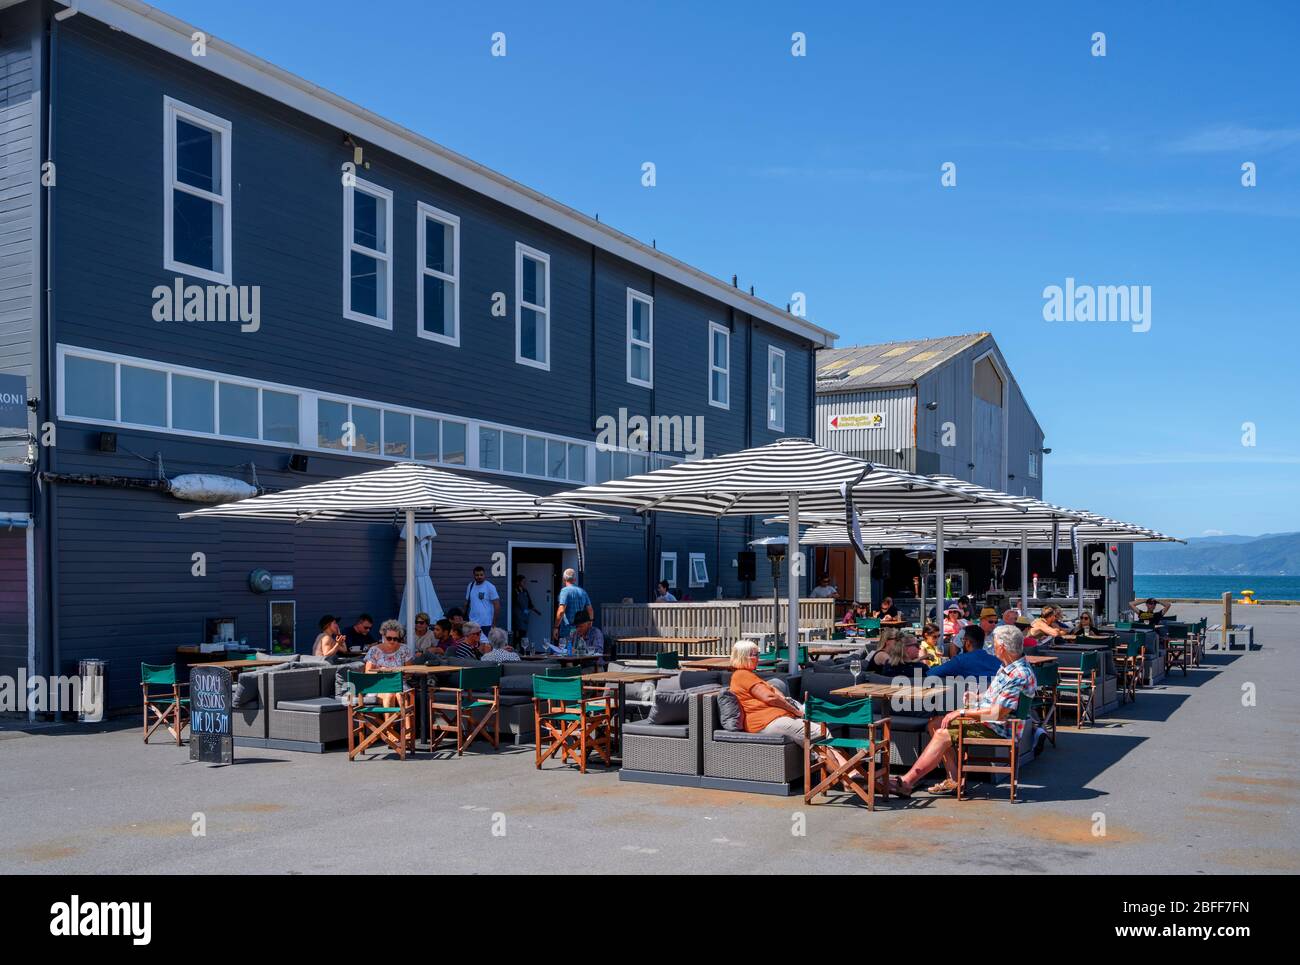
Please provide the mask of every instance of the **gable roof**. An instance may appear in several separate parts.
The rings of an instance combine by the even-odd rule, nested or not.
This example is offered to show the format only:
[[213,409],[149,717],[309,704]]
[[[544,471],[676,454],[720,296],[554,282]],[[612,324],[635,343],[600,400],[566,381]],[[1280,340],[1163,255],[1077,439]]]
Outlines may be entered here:
[[207,51],[202,58],[189,55],[196,27],[138,0],[77,0],[76,11],[100,22],[354,135],[362,142],[390,152],[552,226],[590,244],[820,346],[832,345],[838,335],[667,254],[476,162],[204,31]]
[[816,388],[819,393],[851,391],[888,386],[913,385],[921,376],[941,366],[963,351],[990,337],[988,331],[969,334],[883,343],[841,348],[826,348],[818,351],[816,357]]

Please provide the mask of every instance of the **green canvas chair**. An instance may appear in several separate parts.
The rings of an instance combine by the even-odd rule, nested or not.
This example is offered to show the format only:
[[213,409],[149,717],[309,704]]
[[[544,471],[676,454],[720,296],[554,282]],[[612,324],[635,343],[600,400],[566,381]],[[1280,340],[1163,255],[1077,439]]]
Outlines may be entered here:
[[175,664],[163,665],[153,665],[141,663],[141,681],[143,704],[143,740],[147,744],[151,736],[160,726],[164,726],[175,739],[177,746],[181,745],[184,730],[190,723],[190,698],[181,696],[183,689],[188,687],[188,682],[178,681]]
[[1084,722],[1095,723],[1095,699],[1102,654],[1098,651],[1089,651],[1081,654],[1079,667],[1058,667],[1057,709],[1071,709],[1075,712],[1076,727],[1082,727]]
[[1043,728],[1053,746],[1056,747],[1057,713],[1057,689],[1059,678],[1057,664],[1046,663],[1033,668],[1038,685],[1033,700],[1033,712],[1036,719]]
[[1145,673],[1146,649],[1140,634],[1130,631],[1118,634],[1119,642],[1115,649],[1115,657],[1120,676],[1121,696],[1130,701],[1135,701],[1138,687],[1142,682]]
[[[409,749],[413,751],[415,697],[414,692],[404,688],[402,672],[368,673],[348,670],[346,680],[349,693],[347,700],[348,757],[350,761],[380,740],[396,752],[403,761]],[[386,696],[392,696],[396,699],[390,707],[378,701]],[[376,697],[376,703],[365,703],[365,697]]]
[[[965,800],[965,777],[967,773],[1008,774],[1010,785],[1010,801],[1016,801],[1017,776],[1020,738],[1024,727],[1030,720],[1034,699],[1032,695],[1021,695],[1015,715],[1006,722],[1009,726],[1009,737],[976,737],[973,728],[979,721],[967,718],[958,718],[958,740],[955,748],[957,761],[957,800]],[[1001,747],[1008,748],[1008,760],[1003,764],[999,758],[980,754]]]
[[660,670],[676,670],[680,668],[680,655],[673,651],[664,651],[656,653],[656,668]]
[[583,667],[579,665],[564,667],[544,667],[542,676],[552,679],[573,678],[582,676],[585,671]]
[[[880,769],[886,781],[882,795],[887,798],[890,761],[890,717],[874,719],[872,699],[865,699],[835,704],[804,694],[804,769],[805,803],[812,804],[814,798],[832,788],[842,788],[855,794],[867,804],[869,810],[874,810],[878,751],[881,755]],[[836,736],[835,730],[851,727],[866,729],[865,737]],[[812,738],[812,724],[824,724],[829,736]],[[867,778],[865,789],[855,775]]]
[[[466,747],[480,736],[489,741],[494,749],[499,748],[500,728],[500,683],[502,672],[501,664],[462,668],[458,673],[456,686],[439,686],[429,691],[429,712],[431,749],[437,749],[443,741],[454,735],[457,755],[462,756]],[[486,731],[488,724],[492,724],[492,731]]]
[[1163,623],[1167,631],[1165,659],[1166,670],[1170,671],[1176,666],[1182,670],[1184,676],[1187,676],[1192,646],[1191,640],[1192,626],[1188,624],[1179,622]]
[[[584,697],[582,679],[575,677],[546,677],[535,674],[533,681],[536,744],[535,767],[540,770],[544,761],[561,754],[563,762],[577,762],[581,773],[586,774],[589,755],[595,751],[607,767],[612,764],[612,737],[614,725],[613,696]],[[542,742],[548,738],[549,742],[544,751]]]

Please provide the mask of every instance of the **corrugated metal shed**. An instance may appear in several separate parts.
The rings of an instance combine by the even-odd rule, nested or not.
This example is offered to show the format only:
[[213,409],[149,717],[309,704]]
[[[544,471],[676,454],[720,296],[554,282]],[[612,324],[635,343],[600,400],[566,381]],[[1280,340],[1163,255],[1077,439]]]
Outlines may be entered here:
[[989,337],[987,331],[932,339],[918,339],[844,348],[824,349],[817,352],[817,393],[845,392],[885,386],[909,385],[928,372],[937,368],[964,350]]

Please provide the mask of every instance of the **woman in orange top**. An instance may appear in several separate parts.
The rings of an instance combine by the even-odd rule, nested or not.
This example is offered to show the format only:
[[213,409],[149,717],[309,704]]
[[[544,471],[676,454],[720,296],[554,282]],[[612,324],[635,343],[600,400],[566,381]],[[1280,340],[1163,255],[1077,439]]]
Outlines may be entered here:
[[[803,708],[801,704],[787,697],[757,676],[754,672],[758,662],[758,645],[749,641],[739,641],[733,647],[730,662],[732,673],[729,689],[736,697],[741,708],[744,731],[751,733],[779,733],[788,740],[804,743]],[[812,725],[813,737],[826,736],[825,726],[819,723]]]

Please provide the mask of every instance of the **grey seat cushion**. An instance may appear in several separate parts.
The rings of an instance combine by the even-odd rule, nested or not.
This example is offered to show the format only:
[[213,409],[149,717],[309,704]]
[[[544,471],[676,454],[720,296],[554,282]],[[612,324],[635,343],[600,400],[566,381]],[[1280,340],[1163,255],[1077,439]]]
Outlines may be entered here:
[[689,728],[688,724],[670,725],[653,724],[646,722],[628,722],[623,727],[624,735],[663,737],[678,738],[684,739],[689,737]]
[[533,675],[519,675],[503,676],[499,685],[502,696],[523,696],[531,698],[533,691]]
[[745,743],[779,746],[787,742],[780,733],[767,733],[763,732],[755,733],[740,731],[714,730],[713,737],[714,742]]
[[647,722],[652,725],[686,725],[689,717],[689,702],[691,695],[688,691],[678,690],[674,691],[657,691]]
[[908,716],[896,714],[890,714],[890,727],[892,732],[908,732],[913,733],[924,732],[931,715],[919,716]]
[[336,698],[330,697],[317,697],[294,700],[282,700],[277,703],[276,709],[280,711],[290,711],[321,714],[345,711],[345,704]]
[[742,711],[737,698],[730,690],[721,690],[717,696],[717,703],[718,719],[725,731],[741,731],[743,727]]

